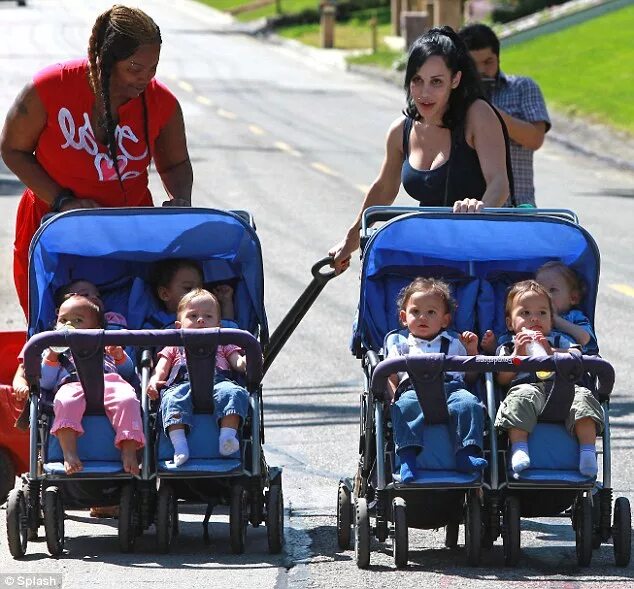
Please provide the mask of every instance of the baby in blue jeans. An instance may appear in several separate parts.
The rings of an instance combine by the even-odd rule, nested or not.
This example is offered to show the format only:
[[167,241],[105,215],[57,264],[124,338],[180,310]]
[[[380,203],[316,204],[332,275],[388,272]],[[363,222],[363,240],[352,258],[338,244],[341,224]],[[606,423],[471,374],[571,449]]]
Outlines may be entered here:
[[[161,395],[160,409],[163,426],[174,447],[173,467],[179,467],[189,459],[189,449],[186,434],[193,424],[192,419],[193,406],[185,356],[183,348],[169,346],[160,351],[158,360],[153,374],[149,381],[147,391],[149,398],[158,399],[160,389],[164,389]],[[219,451],[222,456],[232,455],[240,449],[237,431],[247,414],[249,399],[248,392],[230,379],[231,371],[246,372],[246,359],[237,345],[218,345],[216,357],[216,376],[213,388],[213,396],[216,413],[220,419]],[[198,329],[220,327],[220,305],[216,297],[207,290],[197,288],[185,294],[178,304],[175,328]]]
[[[387,359],[403,355],[415,355],[444,352],[448,355],[476,355],[478,351],[478,336],[466,330],[457,338],[446,330],[450,324],[455,304],[447,284],[437,279],[417,278],[402,290],[398,298],[399,318],[401,323],[408,328],[409,333],[406,342],[393,346],[388,350]],[[451,430],[455,433],[456,469],[462,472],[477,472],[485,469],[488,463],[482,456],[484,421],[483,409],[477,397],[465,389],[464,373],[446,373],[445,390]],[[392,393],[405,390],[392,405],[392,419],[396,451],[401,463],[400,474],[403,484],[416,479],[416,457],[423,449],[424,417],[415,390],[408,386],[410,380],[406,372],[390,376],[389,385]]]

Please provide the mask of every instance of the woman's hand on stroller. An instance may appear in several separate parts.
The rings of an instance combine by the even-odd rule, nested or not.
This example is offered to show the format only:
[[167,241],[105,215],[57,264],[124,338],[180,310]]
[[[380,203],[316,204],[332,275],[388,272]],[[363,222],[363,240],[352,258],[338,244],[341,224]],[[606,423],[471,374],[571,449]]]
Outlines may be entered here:
[[350,266],[351,255],[357,248],[359,244],[350,243],[351,239],[347,237],[331,248],[327,254],[333,259],[331,265],[335,270],[336,274],[339,274],[345,271]]
[[465,198],[465,199],[456,201],[453,206],[453,213],[475,213],[480,211],[484,207],[484,203],[478,199],[472,198]]

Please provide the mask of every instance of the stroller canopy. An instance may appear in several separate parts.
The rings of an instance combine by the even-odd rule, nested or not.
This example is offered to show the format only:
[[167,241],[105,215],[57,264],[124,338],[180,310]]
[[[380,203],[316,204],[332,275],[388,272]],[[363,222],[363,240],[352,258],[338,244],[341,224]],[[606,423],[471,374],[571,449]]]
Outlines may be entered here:
[[158,304],[147,281],[153,263],[168,258],[186,258],[198,261],[203,269],[205,283],[227,281],[234,285],[236,321],[240,327],[258,336],[263,346],[269,338],[264,305],[264,290],[261,248],[255,230],[239,215],[229,211],[194,208],[106,208],[69,211],[51,218],[42,225],[32,240],[29,259],[29,335],[51,328],[55,318],[54,294],[57,289],[75,280],[83,279],[95,283],[99,288],[107,310],[121,312],[126,318],[130,329],[141,328],[144,319],[156,309]]
[[598,248],[589,233],[578,225],[559,217],[495,214],[467,214],[413,213],[394,218],[379,228],[369,240],[363,252],[359,313],[353,339],[353,350],[358,353],[360,343],[367,349],[379,350],[388,331],[399,328],[396,301],[399,290],[417,276],[438,277],[449,280],[458,301],[458,309],[454,318],[455,328],[459,331],[466,329],[477,330],[480,335],[487,329],[492,329],[497,333],[504,330],[504,302],[506,290],[513,282],[532,277],[537,269],[547,261],[558,260],[573,268],[583,280],[586,288],[581,307],[593,324],[599,276],[600,261]]

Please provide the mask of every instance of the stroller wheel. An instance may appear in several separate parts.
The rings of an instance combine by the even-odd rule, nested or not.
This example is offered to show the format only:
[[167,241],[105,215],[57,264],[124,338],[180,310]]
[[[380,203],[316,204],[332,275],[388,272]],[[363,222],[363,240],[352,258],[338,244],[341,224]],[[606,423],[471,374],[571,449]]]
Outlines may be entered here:
[[168,484],[161,484],[157,501],[157,516],[156,523],[157,543],[159,552],[167,554],[170,550],[172,540],[176,532],[176,522],[178,518],[177,508],[172,487]]
[[6,511],[7,538],[10,552],[13,558],[19,558],[23,557],[26,551],[28,539],[28,529],[25,497],[22,489],[16,487],[10,491]]
[[407,566],[408,558],[408,532],[406,508],[406,501],[401,497],[395,497],[392,504],[394,529],[393,536],[393,554],[396,567],[400,569]]
[[129,483],[122,486],[120,497],[118,527],[118,531],[119,545],[121,552],[126,553],[133,552],[138,528],[137,503],[137,495],[134,483]]
[[52,556],[57,556],[62,553],[64,546],[64,511],[62,495],[58,487],[52,486],[45,489],[43,495],[44,521],[45,534],[48,550]]
[[368,568],[370,560],[370,526],[367,502],[365,498],[358,497],[355,501],[355,555],[357,566],[362,569]]
[[467,556],[467,561],[470,566],[477,566],[480,564],[481,550],[481,530],[482,524],[480,499],[476,493],[472,492],[468,496],[466,504],[465,525],[465,545]]
[[232,487],[230,510],[230,538],[231,548],[234,554],[241,554],[245,551],[246,532],[248,521],[248,501],[247,492],[241,484],[237,484]]
[[577,559],[579,566],[589,566],[592,558],[593,532],[592,509],[590,494],[586,494],[577,500],[575,507],[576,513],[575,521],[576,520],[575,534]]
[[624,567],[629,564],[631,555],[631,513],[629,500],[624,497],[620,497],[615,500],[612,532],[615,564],[620,567]]
[[452,549],[456,549],[458,544],[459,528],[459,523],[455,522],[449,522],[446,527],[445,546]]
[[283,494],[281,482],[281,476],[278,482],[271,484],[267,497],[267,518],[266,522],[267,528],[267,536],[269,551],[272,555],[280,553],[284,544],[284,511]]
[[337,535],[338,545],[341,550],[347,550],[350,545],[351,536],[352,514],[351,492],[349,488],[341,481],[338,488],[337,503]]
[[520,546],[521,518],[520,502],[518,498],[514,496],[508,496],[504,504],[503,533],[503,543],[505,566],[517,566],[520,555]]

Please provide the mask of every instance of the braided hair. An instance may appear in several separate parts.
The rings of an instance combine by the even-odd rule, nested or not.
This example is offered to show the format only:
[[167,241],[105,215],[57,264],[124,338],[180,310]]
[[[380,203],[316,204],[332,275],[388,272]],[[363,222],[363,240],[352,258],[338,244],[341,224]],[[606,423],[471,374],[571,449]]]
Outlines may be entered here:
[[443,125],[448,128],[454,128],[465,119],[467,110],[476,99],[484,97],[479,75],[464,43],[455,31],[449,25],[431,29],[414,41],[409,52],[404,84],[406,94],[407,104],[403,112],[407,116],[415,120],[421,119],[410,91],[410,82],[429,57],[436,56],[442,57],[445,63],[454,76],[459,70],[462,74],[459,85],[450,92],[448,107],[443,117]]
[[[97,17],[93,27],[88,46],[89,72],[90,85],[97,99],[101,99],[101,106],[104,114],[99,123],[105,131],[109,155],[113,163],[119,182],[123,189],[122,179],[117,160],[117,146],[115,134],[116,125],[113,118],[110,99],[110,79],[114,63],[130,58],[142,44],[161,44],[161,36],[159,27],[147,14],[139,9],[119,5],[115,5]],[[147,103],[143,92],[142,97],[145,137],[151,160],[151,150],[149,141]]]

